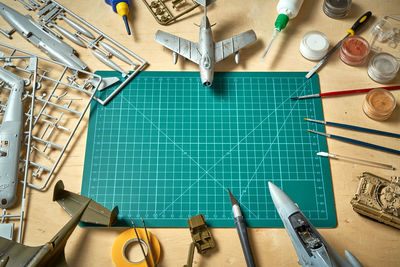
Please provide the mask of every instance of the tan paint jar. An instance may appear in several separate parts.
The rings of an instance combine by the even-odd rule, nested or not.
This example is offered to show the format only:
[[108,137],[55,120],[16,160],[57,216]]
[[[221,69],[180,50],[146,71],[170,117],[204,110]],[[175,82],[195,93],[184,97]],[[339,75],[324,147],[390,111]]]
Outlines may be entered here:
[[366,115],[372,119],[380,121],[383,121],[389,118],[393,112],[396,106],[396,101],[392,93],[387,90],[381,89],[374,89],[369,92],[366,96],[363,106],[363,110]]

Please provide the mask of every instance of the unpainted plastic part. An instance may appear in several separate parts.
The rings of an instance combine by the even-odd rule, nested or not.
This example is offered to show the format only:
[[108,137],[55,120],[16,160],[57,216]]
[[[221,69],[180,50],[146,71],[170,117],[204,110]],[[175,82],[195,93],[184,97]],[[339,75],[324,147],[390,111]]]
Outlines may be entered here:
[[350,202],[353,208],[353,210],[363,215],[383,223],[394,227],[400,229],[400,177],[392,177],[390,181],[383,178],[367,172],[364,172],[360,177],[360,182],[354,197]]

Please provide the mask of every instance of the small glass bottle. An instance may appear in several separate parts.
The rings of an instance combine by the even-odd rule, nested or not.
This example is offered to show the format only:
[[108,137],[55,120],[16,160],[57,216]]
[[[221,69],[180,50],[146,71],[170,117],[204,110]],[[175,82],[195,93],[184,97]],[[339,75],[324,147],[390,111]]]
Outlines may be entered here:
[[339,55],[342,61],[347,64],[353,66],[362,65],[360,64],[364,63],[370,51],[370,46],[367,40],[366,41],[363,37],[354,35],[355,36],[348,37],[344,40],[341,46]]
[[399,69],[399,64],[396,58],[392,55],[388,53],[382,52],[383,53],[378,53],[373,56],[369,62],[368,67],[368,74],[371,79],[379,83],[387,83],[394,79]]
[[352,0],[324,0],[323,9],[324,13],[328,16],[335,19],[342,18],[346,16],[349,13],[352,2]]

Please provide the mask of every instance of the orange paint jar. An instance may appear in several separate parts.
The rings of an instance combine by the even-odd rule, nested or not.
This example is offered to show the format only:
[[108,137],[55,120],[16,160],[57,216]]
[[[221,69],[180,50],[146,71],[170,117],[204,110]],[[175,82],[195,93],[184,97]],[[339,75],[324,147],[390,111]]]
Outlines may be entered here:
[[360,36],[353,36],[346,38],[343,42],[341,46],[340,53],[340,57],[343,62],[349,65],[354,66],[360,65],[365,62],[366,59],[370,51],[370,46],[367,40]]
[[383,121],[389,118],[393,112],[396,106],[396,101],[392,93],[387,90],[381,89],[374,89],[369,92],[366,96],[363,106],[363,110],[366,115],[372,119],[380,121]]

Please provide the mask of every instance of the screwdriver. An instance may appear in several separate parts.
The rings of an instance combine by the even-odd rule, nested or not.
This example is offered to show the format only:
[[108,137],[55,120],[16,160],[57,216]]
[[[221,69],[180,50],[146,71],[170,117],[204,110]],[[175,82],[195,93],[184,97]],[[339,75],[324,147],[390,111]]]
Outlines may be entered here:
[[129,0],[105,0],[105,1],[108,5],[112,6],[114,12],[118,14],[123,18],[128,35],[131,35],[130,27],[129,26],[127,17],[129,13]]
[[349,36],[353,36],[357,30],[363,26],[368,21],[372,14],[369,10],[357,20],[351,28],[347,30],[347,35],[334,46],[316,65],[313,69],[309,71],[307,75],[305,77],[308,79],[326,62],[330,55],[331,55],[335,52],[337,48],[339,48],[345,39]]

